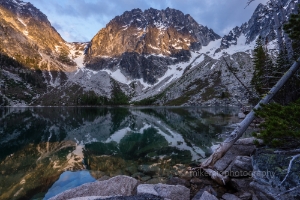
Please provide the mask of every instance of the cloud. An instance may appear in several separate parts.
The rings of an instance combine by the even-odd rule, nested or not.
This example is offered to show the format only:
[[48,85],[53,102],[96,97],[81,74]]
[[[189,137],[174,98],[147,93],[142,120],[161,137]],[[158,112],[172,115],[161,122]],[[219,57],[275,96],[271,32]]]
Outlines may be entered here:
[[213,29],[217,33],[223,36],[230,27],[240,26],[243,23],[249,20],[254,10],[259,3],[264,3],[268,0],[257,0],[244,10],[247,0],[180,0],[150,0],[146,1],[142,0],[50,0],[27,0],[46,14],[55,27],[67,41],[71,41],[75,39],[79,41],[84,41],[91,40],[93,36],[111,20],[116,16],[120,15],[124,12],[135,8],[139,8],[143,10],[147,9],[151,7],[157,9],[164,9],[168,7],[180,10],[185,14],[189,14],[199,23]]

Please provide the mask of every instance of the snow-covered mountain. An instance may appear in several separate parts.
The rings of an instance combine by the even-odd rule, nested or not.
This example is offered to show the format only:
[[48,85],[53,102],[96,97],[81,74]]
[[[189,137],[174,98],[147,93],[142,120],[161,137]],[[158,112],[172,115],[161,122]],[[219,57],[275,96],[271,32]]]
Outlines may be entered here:
[[[274,28],[274,21],[272,13],[266,11],[271,9],[269,5],[259,4],[249,21],[236,27],[223,37],[218,36],[214,31],[198,23],[189,15],[174,9],[157,10],[152,8],[146,10],[134,9],[114,18],[87,43],[66,43],[51,25],[46,16],[29,3],[25,3],[19,0],[2,0],[0,4],[1,65],[5,66],[1,70],[1,92],[0,105],[79,105],[85,95],[95,97],[97,101],[105,102],[126,95],[131,102],[147,103],[163,105],[204,105],[225,103],[234,104],[247,103],[251,92],[250,82],[253,74],[252,51],[257,37],[262,36],[269,50],[277,51],[276,32]],[[286,14],[294,12],[298,1],[290,0],[277,0],[283,3]],[[237,76],[246,88],[235,77]],[[227,63],[233,68],[228,69]],[[279,12],[277,17],[282,18]]]

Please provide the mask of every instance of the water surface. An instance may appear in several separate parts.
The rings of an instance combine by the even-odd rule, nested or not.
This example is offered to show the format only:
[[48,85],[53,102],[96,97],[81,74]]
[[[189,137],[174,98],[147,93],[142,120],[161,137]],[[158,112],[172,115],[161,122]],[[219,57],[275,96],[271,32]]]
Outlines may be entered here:
[[198,107],[178,108],[171,107],[149,108],[122,107],[116,108],[83,108],[75,107],[63,108],[59,107],[53,108],[0,108],[0,199],[47,199],[62,191],[87,182],[91,182],[102,177],[111,177],[122,174],[132,176],[148,183],[164,182],[169,176],[179,176],[183,169],[191,163],[198,163],[211,154],[211,146],[223,140],[222,136],[233,129],[232,125],[239,121],[237,117],[238,109],[218,107],[202,108]]

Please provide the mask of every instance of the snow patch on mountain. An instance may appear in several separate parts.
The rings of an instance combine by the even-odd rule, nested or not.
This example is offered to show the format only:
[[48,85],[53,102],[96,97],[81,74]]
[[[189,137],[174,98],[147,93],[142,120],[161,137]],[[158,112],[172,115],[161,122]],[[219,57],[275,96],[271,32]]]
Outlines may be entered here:
[[222,39],[210,42],[207,46],[203,46],[202,48],[199,52],[207,55],[215,59],[221,59],[219,58],[226,54],[233,55],[234,53],[241,52],[249,52],[249,50],[253,50],[255,45],[255,41],[251,42],[250,44],[246,44],[247,39],[245,35],[243,33],[241,36],[237,38],[237,44],[232,44],[229,48],[225,49],[220,49]]
[[100,70],[106,72],[115,80],[122,83],[127,84],[129,84],[133,81],[129,81],[129,79],[124,75],[122,73],[119,68],[118,70],[117,68],[117,70],[113,72],[114,71],[109,70],[105,69],[107,70]]

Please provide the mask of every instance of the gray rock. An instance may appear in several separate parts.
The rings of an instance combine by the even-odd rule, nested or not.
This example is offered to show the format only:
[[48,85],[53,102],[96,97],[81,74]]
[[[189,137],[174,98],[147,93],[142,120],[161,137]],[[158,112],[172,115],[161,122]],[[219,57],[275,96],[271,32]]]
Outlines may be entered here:
[[150,194],[158,196],[169,199],[176,200],[190,199],[190,189],[187,188],[183,186],[179,185],[173,186],[175,185],[157,184],[154,185],[150,184],[142,184],[137,187],[137,193],[140,194]]
[[252,198],[252,194],[248,192],[243,192],[237,196],[242,200],[251,200]]
[[134,194],[134,191],[138,183],[136,179],[126,176],[117,176],[108,180],[102,181],[97,181],[92,183],[88,183],[83,185],[66,191],[50,199],[53,200],[61,200],[73,198],[78,197],[99,196],[129,196]]
[[238,117],[239,119],[243,119],[247,116],[243,113],[238,113]]
[[158,196],[158,192],[154,189],[154,184],[140,184],[137,188],[137,194],[150,194]]
[[109,200],[151,200],[164,200],[164,198],[149,194],[139,194],[141,195],[127,196],[98,196],[82,197],[69,199],[72,200],[98,200],[102,199]]
[[258,144],[263,144],[263,140],[252,137],[248,137],[250,138],[244,138],[240,139],[235,142],[235,145],[246,145],[251,146],[255,144],[255,141],[257,141],[260,143]]
[[111,196],[89,196],[87,197],[79,197],[68,199],[71,200],[99,200],[111,198]]
[[105,199],[108,200],[167,200],[165,199],[164,198],[149,194],[140,194],[138,195],[133,196],[121,197],[112,197]]
[[206,191],[204,191],[201,197],[197,199],[193,198],[193,200],[218,200],[215,196]]
[[247,156],[237,156],[227,168],[223,174],[225,174],[231,177],[247,177],[251,176],[253,168],[252,166],[252,162],[251,157]]
[[237,156],[248,156],[252,155],[252,154],[256,148],[256,147],[254,144],[254,138],[245,138],[247,139],[242,139],[238,140],[220,160],[218,160],[214,166],[216,169],[217,170],[223,172],[229,165]]
[[251,178],[232,178],[230,184],[231,182],[232,187],[238,191],[248,191],[250,187],[250,183],[254,180]]
[[225,194],[221,197],[225,200],[242,200],[236,196],[232,194],[227,193]]
[[207,186],[197,192],[197,193],[193,198],[192,200],[197,200],[201,199],[201,198],[205,192],[207,192],[212,195],[216,197],[217,196],[217,192],[209,185],[210,186]]

